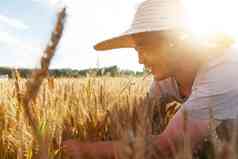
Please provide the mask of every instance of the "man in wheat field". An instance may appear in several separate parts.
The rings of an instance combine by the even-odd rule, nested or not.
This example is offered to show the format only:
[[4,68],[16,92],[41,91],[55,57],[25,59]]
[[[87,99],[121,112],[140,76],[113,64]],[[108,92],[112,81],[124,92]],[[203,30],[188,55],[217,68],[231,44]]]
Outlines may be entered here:
[[[182,27],[181,20],[180,6],[177,0],[145,0],[138,8],[130,29],[122,35],[102,42],[95,46],[96,50],[107,50],[119,48],[134,48],[138,53],[139,63],[150,69],[154,76],[154,80],[149,92],[151,96],[155,96],[159,97],[170,96],[184,104],[181,107],[170,121],[165,130],[159,135],[153,137],[153,143],[158,146],[159,152],[166,156],[172,155],[177,143],[185,133],[187,134],[193,149],[207,137],[209,133],[210,118],[213,118],[214,129],[219,127],[228,125],[236,118],[238,110],[238,74],[235,68],[238,68],[238,64],[237,51],[233,44],[232,39],[224,34],[220,34],[207,39],[206,46],[204,41],[194,40],[192,36],[184,31]],[[102,157],[115,158],[116,150],[114,146],[117,141],[89,143],[83,143],[73,140],[64,141],[64,151],[75,158],[89,155],[87,156],[98,158]],[[184,111],[188,115],[184,121]],[[186,120],[186,130],[184,127]]]

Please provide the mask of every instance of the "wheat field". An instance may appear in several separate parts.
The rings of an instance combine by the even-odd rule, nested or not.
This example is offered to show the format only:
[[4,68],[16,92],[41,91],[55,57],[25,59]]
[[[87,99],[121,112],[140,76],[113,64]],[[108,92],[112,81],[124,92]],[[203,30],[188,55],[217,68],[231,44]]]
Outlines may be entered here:
[[[122,145],[117,146],[121,150],[120,158],[147,158],[145,154],[145,148],[149,142],[146,138],[153,134],[159,134],[165,127],[170,119],[179,107],[177,103],[170,103],[165,106],[159,101],[150,99],[147,95],[148,90],[152,81],[152,77],[145,78],[139,77],[98,77],[76,78],[59,78],[47,77],[43,82],[36,97],[30,102],[31,112],[37,122],[36,133],[43,138],[43,147],[35,134],[24,112],[23,106],[20,100],[26,90],[26,79],[10,79],[0,81],[0,159],[33,159],[37,158],[46,159],[69,159],[62,151],[62,141],[69,139],[76,139],[85,142],[120,140]],[[221,148],[227,143],[218,143],[217,139],[211,136],[212,144],[205,147],[206,151],[199,155],[203,158],[224,158],[224,154]],[[183,151],[178,150],[175,158],[199,158],[190,151],[189,144],[182,144]],[[38,155],[40,151],[47,151],[47,156],[43,157]],[[132,145],[130,141],[139,141]],[[42,150],[42,148],[47,148],[46,150]],[[157,155],[153,154],[154,158]]]
[[[30,103],[30,111],[37,122],[36,132],[43,140],[43,147],[47,154],[45,157],[39,157],[39,152],[41,152],[42,146],[34,132],[31,125],[27,119],[23,107],[24,106],[20,100],[26,90],[26,84],[27,80],[19,78],[0,81],[0,153],[1,159],[33,159],[37,158],[46,159],[70,159],[62,152],[62,141],[69,139],[76,139],[83,142],[106,141],[116,140],[121,142],[118,148],[121,149],[119,158],[148,158],[145,149],[150,146],[147,137],[153,134],[159,134],[165,127],[170,119],[179,107],[178,103],[170,103],[165,106],[155,99],[150,98],[147,93],[151,83],[152,77],[145,78],[141,77],[104,77],[70,78],[57,78],[49,77],[44,79],[37,95]],[[211,145],[205,145],[205,152],[199,154],[200,158],[221,158],[228,156],[235,158],[236,150],[230,155],[227,154],[227,150],[223,152],[223,148],[227,143],[219,143],[212,133],[211,136]],[[175,158],[181,159],[186,158],[199,158],[195,157],[197,154],[192,153],[188,142],[185,137],[182,146],[180,144]],[[151,156],[158,158],[154,152]],[[139,141],[132,144],[132,141]],[[228,144],[234,147],[233,143]]]
[[[39,122],[38,130],[41,135],[46,137],[50,152],[49,158],[61,158],[61,147],[62,140],[76,138],[82,141],[93,141],[119,139],[124,135],[120,128],[122,126],[128,130],[133,129],[136,123],[133,114],[134,109],[146,95],[151,79],[118,77],[118,78],[103,77],[99,78],[91,77],[92,78],[72,79],[61,79],[51,78],[45,79],[41,86],[37,97],[31,102],[32,112]],[[18,96],[24,93],[26,80],[22,79],[18,80],[18,90],[14,79],[0,81],[0,95],[1,99],[0,108],[0,123],[1,129],[0,155],[2,159],[13,158],[24,158],[31,159],[38,150],[38,145],[26,118],[21,104],[18,99]]]

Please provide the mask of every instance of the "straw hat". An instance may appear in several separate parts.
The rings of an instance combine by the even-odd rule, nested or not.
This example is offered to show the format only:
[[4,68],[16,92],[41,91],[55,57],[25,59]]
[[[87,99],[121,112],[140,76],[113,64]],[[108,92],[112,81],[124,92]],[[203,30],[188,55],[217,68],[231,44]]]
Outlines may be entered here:
[[165,30],[178,28],[180,27],[181,19],[180,5],[179,0],[146,0],[139,6],[134,17],[133,23],[132,24],[129,30],[128,30],[120,36],[112,38],[108,40],[103,41],[95,45],[95,49],[98,50],[107,50],[119,48],[132,48],[136,45],[132,37],[132,35],[145,32],[157,31],[161,31]]

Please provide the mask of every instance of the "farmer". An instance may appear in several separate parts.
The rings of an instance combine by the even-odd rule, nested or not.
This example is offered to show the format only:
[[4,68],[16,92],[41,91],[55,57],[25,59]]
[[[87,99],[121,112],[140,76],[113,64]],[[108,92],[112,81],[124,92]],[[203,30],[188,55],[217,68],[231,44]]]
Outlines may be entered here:
[[[214,129],[223,126],[223,128],[231,124],[236,118],[238,111],[238,74],[236,69],[238,65],[237,51],[231,38],[224,34],[213,36],[208,40],[200,40],[193,37],[192,34],[187,33],[183,26],[180,10],[180,6],[177,0],[145,0],[138,8],[133,22],[130,29],[122,35],[102,42],[95,46],[96,50],[107,50],[121,48],[133,48],[138,52],[139,63],[150,69],[154,77],[150,91],[150,95],[160,97],[167,96],[171,96],[183,103],[181,108],[176,113],[169,123],[165,130],[159,135],[153,135],[153,144],[158,145],[158,149],[166,156],[171,155],[176,144],[186,131],[190,139],[193,150],[209,134],[209,120],[212,116],[214,120]],[[63,147],[64,151],[75,158],[85,156],[89,156],[93,158],[100,158],[102,157],[115,158],[116,150],[114,146],[117,141],[89,143],[84,143],[74,140],[69,140],[64,142]],[[184,112],[188,112],[186,121],[187,129],[184,129]]]

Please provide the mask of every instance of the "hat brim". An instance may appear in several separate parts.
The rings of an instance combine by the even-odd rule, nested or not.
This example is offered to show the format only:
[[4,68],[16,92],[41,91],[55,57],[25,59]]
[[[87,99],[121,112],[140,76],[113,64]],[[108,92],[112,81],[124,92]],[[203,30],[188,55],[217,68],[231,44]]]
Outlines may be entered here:
[[101,42],[96,44],[94,47],[96,49],[94,50],[103,51],[115,49],[122,48],[134,48],[136,45],[132,35],[124,35],[116,37],[115,37]]

